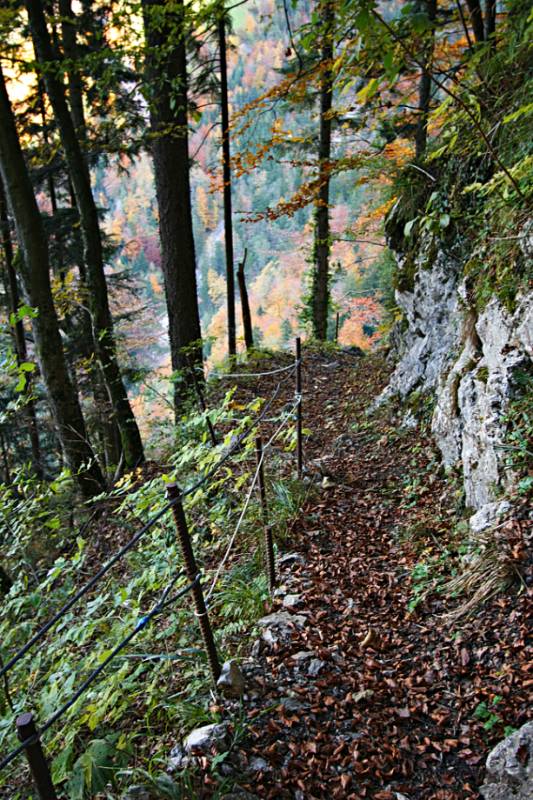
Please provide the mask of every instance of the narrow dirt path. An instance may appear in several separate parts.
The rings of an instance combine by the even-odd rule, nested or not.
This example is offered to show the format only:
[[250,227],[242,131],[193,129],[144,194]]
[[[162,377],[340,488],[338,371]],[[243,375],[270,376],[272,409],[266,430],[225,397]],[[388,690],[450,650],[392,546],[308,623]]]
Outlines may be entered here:
[[[412,584],[412,568],[422,560],[420,588],[425,588],[424,564],[442,571],[452,567],[460,541],[453,533],[458,520],[457,486],[445,480],[426,431],[401,427],[398,420],[383,413],[371,421],[364,413],[386,379],[387,368],[379,358],[327,357],[316,355],[305,359],[305,419],[312,432],[306,454],[309,471],[318,475],[322,488],[310,499],[282,549],[298,557],[282,561],[283,584],[272,611],[293,615],[285,630],[273,627],[255,645],[246,670],[249,694],[244,705],[246,737],[239,743],[240,788],[259,798],[371,798],[375,800],[458,799],[477,797],[486,755],[508,725],[517,726],[527,720],[525,598],[514,590],[488,603],[477,618],[452,627],[443,621],[442,613],[458,603],[433,593],[410,614],[417,587]],[[520,538],[523,522],[510,525],[509,536]]]

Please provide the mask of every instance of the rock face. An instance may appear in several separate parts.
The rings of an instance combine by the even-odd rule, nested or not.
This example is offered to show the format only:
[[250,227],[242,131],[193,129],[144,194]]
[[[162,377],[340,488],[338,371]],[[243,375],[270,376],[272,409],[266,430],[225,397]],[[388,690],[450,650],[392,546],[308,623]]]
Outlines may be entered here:
[[[519,373],[530,369],[533,356],[533,292],[519,298],[512,313],[494,296],[479,313],[470,305],[465,285],[463,265],[459,257],[448,251],[437,251],[428,265],[430,246],[421,244],[422,256],[426,247],[425,261],[415,264],[412,290],[396,291],[396,300],[404,315],[403,330],[397,329],[392,339],[398,362],[388,385],[378,400],[377,405],[394,396],[406,397],[415,390],[435,393],[436,401],[432,422],[432,430],[446,467],[462,467],[466,505],[476,512],[495,502],[512,483],[513,477],[506,463],[509,454],[505,440],[507,425],[505,417],[510,402],[517,393]],[[398,260],[401,275],[403,256],[399,255]]]
[[489,754],[486,765],[487,771],[484,785],[479,789],[484,800],[529,800],[533,795],[533,722],[529,722],[498,744]]
[[401,358],[381,399],[385,400],[396,394],[405,397],[415,389],[427,390],[435,388],[440,377],[451,365],[453,355],[459,347],[461,311],[457,289],[460,273],[458,262],[439,252],[431,269],[423,268],[419,263],[412,291],[396,291],[396,302],[403,312],[407,329],[401,334],[396,336],[396,349]]

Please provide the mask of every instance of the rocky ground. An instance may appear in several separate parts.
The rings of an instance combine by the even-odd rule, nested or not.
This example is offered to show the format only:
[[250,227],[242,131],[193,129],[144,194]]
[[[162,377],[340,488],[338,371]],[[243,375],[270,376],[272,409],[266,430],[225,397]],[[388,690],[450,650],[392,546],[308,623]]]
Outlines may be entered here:
[[[312,431],[306,447],[307,480],[315,485],[287,540],[281,544],[280,583],[269,614],[258,624],[258,634],[242,667],[247,685],[241,711],[237,702],[225,701],[223,712],[230,722],[217,745],[208,744],[199,754],[201,780],[198,797],[232,796],[219,788],[233,782],[233,796],[267,798],[373,798],[377,800],[455,800],[479,797],[487,755],[496,742],[528,720],[527,600],[526,509],[519,506],[513,518],[499,524],[499,546],[472,575],[471,589],[492,595],[469,615],[450,617],[470,595],[448,596],[445,584],[456,571],[478,562],[464,543],[466,526],[458,483],[443,474],[425,422],[402,428],[400,415],[389,407],[370,417],[365,413],[387,380],[388,368],[379,357],[357,359],[353,354],[326,356],[308,353],[305,359],[304,409],[306,426]],[[213,769],[212,755],[225,752]]]

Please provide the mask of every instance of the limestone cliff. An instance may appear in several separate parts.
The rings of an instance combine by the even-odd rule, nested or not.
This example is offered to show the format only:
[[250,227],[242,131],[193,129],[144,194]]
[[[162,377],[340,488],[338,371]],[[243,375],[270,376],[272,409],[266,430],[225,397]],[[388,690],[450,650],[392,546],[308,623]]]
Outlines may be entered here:
[[[461,253],[459,226],[453,243],[435,236],[422,237],[408,250],[402,237],[394,236],[394,218],[398,211],[393,210],[389,222],[390,244],[396,255],[398,267],[396,302],[403,316],[392,333],[392,354],[397,362],[389,384],[380,398],[380,403],[396,395],[404,399],[415,391],[434,394],[435,402],[431,426],[445,466],[460,468],[463,480],[466,506],[478,513],[475,519],[491,521],[503,500],[516,486],[518,476],[509,455],[515,445],[509,443],[509,406],[532,388],[524,388],[524,377],[532,374],[533,342],[533,292],[524,284],[510,308],[495,294],[480,308],[469,292],[467,265],[472,253]],[[530,222],[517,235],[520,245],[520,255],[529,266],[533,261],[533,226]]]

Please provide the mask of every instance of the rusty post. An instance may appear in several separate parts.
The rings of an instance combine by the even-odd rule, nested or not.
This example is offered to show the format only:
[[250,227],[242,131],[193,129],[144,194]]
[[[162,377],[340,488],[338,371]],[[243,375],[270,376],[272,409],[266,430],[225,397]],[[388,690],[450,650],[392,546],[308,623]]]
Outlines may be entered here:
[[[178,539],[188,580],[192,583],[196,579],[199,571],[195,559],[183,506],[180,499],[180,492],[177,484],[167,484],[167,499],[173,503],[172,510],[177,531]],[[195,606],[202,637],[205,647],[210,669],[214,682],[218,680],[221,670],[220,664],[204,598],[203,589],[199,580],[192,589]]]
[[297,462],[298,478],[301,479],[303,472],[303,457],[302,434],[302,387],[301,364],[301,340],[299,336],[296,339],[296,380],[297,412]]
[[273,541],[272,528],[269,524],[268,517],[268,509],[266,495],[266,490],[263,465],[264,461],[261,435],[256,437],[256,455],[258,471],[258,483],[262,512],[264,532],[265,556],[269,587],[272,592],[276,584],[275,559]]
[[57,800],[57,795],[54,788],[49,767],[44,754],[33,716],[32,712],[27,712],[18,716],[16,720],[17,736],[22,743],[30,739],[30,742],[25,749],[26,756],[37,792],[39,800]]
[[200,409],[206,413],[206,422],[208,430],[213,446],[217,446],[218,442],[214,427],[207,413],[208,410],[204,395],[196,374],[195,366],[188,355],[187,358],[187,362],[192,378],[194,387],[198,398]]

